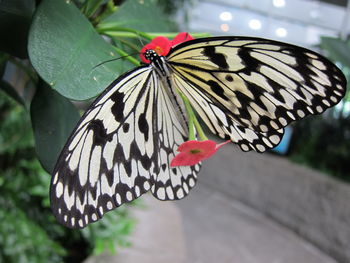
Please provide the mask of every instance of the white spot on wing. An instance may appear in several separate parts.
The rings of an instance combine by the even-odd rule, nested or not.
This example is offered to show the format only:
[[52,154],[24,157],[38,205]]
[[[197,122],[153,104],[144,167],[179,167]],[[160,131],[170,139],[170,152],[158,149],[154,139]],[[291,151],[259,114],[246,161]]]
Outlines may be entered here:
[[101,153],[102,149],[101,146],[95,146],[92,153],[90,162],[89,167],[90,167],[89,180],[91,186],[95,186],[95,185],[99,178],[100,167],[101,163]]
[[189,185],[191,188],[194,187],[195,183],[195,180],[192,178],[190,178],[189,181]]
[[165,189],[163,187],[159,187],[161,188],[158,188],[157,193],[157,198],[161,200],[164,200],[165,198]]
[[122,204],[121,203],[121,198],[120,194],[117,193],[115,198],[118,205]]
[[60,198],[63,193],[63,184],[60,182],[58,182],[56,186],[56,194],[57,198]]
[[145,181],[143,186],[146,191],[147,191],[150,189],[150,185],[149,182]]
[[331,96],[330,99],[333,103],[334,101],[334,103],[338,101],[336,97],[335,96]]
[[72,210],[71,209],[74,204],[74,192],[73,190],[70,196],[68,192],[68,187],[67,185],[64,189],[64,201],[66,205],[68,210]]
[[57,171],[54,177],[53,184],[56,184],[58,179],[58,173]]
[[[79,173],[78,171],[80,185],[83,186],[86,184],[88,175],[88,168],[90,157],[91,150],[92,146],[93,136],[93,131],[91,130],[86,137],[82,150],[80,159],[79,164]],[[74,152],[73,155],[74,157]]]
[[279,136],[277,135],[273,135],[268,138],[275,144],[277,144],[280,140]]
[[103,157],[105,160],[107,165],[107,169],[111,169],[113,165],[114,152],[116,147],[117,141],[117,136],[115,133],[111,142],[107,141],[103,149]]
[[183,199],[184,195],[183,189],[179,188],[176,193],[177,198],[181,199],[182,197]]
[[245,144],[242,144],[240,145],[244,152],[245,151],[249,151],[249,147]]
[[97,220],[97,216],[94,212],[91,217],[93,221],[96,221]]
[[166,189],[166,193],[167,193],[169,199],[174,199],[174,194],[173,190],[169,185]]
[[132,199],[132,193],[129,191],[127,191],[126,195],[126,199],[129,201],[133,200]]

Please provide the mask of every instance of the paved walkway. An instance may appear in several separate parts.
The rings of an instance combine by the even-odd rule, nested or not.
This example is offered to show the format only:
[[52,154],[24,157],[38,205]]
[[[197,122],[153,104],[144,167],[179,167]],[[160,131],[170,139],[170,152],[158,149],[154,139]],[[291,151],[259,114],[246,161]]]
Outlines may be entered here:
[[[289,230],[283,227],[256,211],[246,206],[217,190],[212,186],[199,178],[199,182],[187,198],[177,202],[161,202],[146,194],[143,199],[147,209],[136,208],[133,213],[139,222],[131,239],[133,247],[121,249],[117,255],[102,255],[90,258],[86,263],[102,263],[107,262],[114,263],[133,263],[137,262],[148,263],[214,263],[218,262],[223,263],[337,263],[310,244],[299,237]],[[209,170],[204,168],[199,177],[206,177]],[[231,176],[228,172],[215,176]],[[206,165],[211,165],[209,160]]]

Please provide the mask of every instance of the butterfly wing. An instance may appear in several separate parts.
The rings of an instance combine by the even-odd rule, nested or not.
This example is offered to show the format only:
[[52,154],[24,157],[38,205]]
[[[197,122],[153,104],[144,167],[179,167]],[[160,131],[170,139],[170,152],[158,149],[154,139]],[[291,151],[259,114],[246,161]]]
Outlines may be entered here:
[[173,102],[168,94],[169,88],[166,83],[160,82],[155,75],[154,81],[159,81],[158,85],[158,91],[156,99],[157,106],[157,122],[155,126],[157,127],[155,136],[159,139],[159,145],[155,152],[159,152],[158,159],[158,164],[157,169],[153,176],[155,182],[151,189],[154,196],[161,200],[174,200],[181,199],[186,196],[191,188],[195,185],[197,178],[197,173],[199,172],[201,164],[190,166],[169,167],[170,162],[174,157],[180,144],[187,140],[188,128],[186,122],[187,117],[185,117],[178,107],[175,108],[176,103]]
[[266,147],[273,148],[279,143],[283,135],[284,129],[272,130],[265,132],[258,132],[241,124],[232,117],[230,113],[222,109],[218,103],[199,89],[186,79],[179,74],[174,73],[172,76],[172,80],[175,86],[190,100],[192,105],[211,131],[215,134],[224,139],[230,139],[241,147],[242,150],[247,151],[253,149],[257,151],[264,151]]
[[223,138],[229,138],[239,144],[243,151],[253,150],[261,152],[278,144],[283,134],[283,128],[293,121],[304,117],[310,114],[318,114],[338,103],[345,94],[346,84],[345,78],[341,71],[327,59],[312,51],[299,47],[280,42],[264,39],[244,37],[214,37],[189,41],[176,46],[167,56],[168,62],[173,71],[173,80],[181,91],[188,96],[198,113],[212,131]]
[[183,198],[188,192],[188,188],[194,185],[199,166],[170,168],[169,162],[174,155],[178,146],[187,138],[187,131],[176,115],[172,115],[174,109],[169,98],[162,93],[163,86],[159,84],[152,66],[144,66],[129,72],[119,78],[107,88],[105,92],[98,97],[83,116],[63,149],[55,167],[51,183],[50,196],[52,209],[59,222],[66,226],[73,228],[83,228],[88,224],[98,220],[107,212],[125,203],[135,199],[150,189],[157,198],[165,200]]

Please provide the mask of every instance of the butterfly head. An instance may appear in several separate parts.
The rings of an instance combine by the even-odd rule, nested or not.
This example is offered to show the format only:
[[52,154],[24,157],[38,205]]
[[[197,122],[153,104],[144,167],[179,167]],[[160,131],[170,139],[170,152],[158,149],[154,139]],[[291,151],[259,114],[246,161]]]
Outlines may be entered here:
[[159,56],[155,50],[149,49],[145,51],[143,55],[144,55],[145,58],[151,62],[152,62],[158,58]]

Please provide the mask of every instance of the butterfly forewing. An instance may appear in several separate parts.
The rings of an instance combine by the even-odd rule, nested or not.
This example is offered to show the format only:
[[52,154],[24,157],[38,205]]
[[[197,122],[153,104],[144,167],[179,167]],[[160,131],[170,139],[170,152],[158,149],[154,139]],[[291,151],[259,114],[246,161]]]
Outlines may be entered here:
[[199,166],[170,168],[169,163],[174,156],[179,145],[187,139],[187,130],[176,115],[174,107],[171,103],[151,66],[139,68],[124,75],[117,80],[100,96],[95,101],[84,115],[69,139],[61,154],[54,170],[51,188],[51,206],[56,216],[61,223],[72,228],[81,228],[99,219],[107,212],[125,203],[133,200],[152,188],[153,194],[158,198],[164,200],[180,199],[185,196],[196,181],[196,174],[199,170]]
[[[178,88],[191,97],[191,102],[206,124],[221,137],[225,134],[234,141],[238,142],[243,150],[255,150],[261,152],[278,144],[283,133],[282,129],[292,121],[302,118],[310,114],[317,114],[338,103],[345,93],[346,81],[341,71],[324,57],[312,51],[292,45],[265,39],[240,37],[216,37],[204,39],[199,39],[183,43],[175,47],[168,56],[168,62],[172,67],[174,75],[183,82]],[[198,101],[199,96],[204,103]]]

